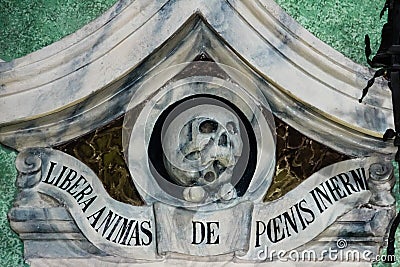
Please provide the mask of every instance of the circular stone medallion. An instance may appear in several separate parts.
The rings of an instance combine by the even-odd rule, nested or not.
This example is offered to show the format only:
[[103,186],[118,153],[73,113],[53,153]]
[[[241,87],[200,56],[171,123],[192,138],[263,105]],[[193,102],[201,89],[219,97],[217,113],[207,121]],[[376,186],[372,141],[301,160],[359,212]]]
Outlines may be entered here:
[[[265,98],[255,85],[245,76],[232,68],[208,62],[195,62],[173,67],[144,82],[134,96],[124,119],[123,143],[126,159],[135,185],[146,204],[158,202],[180,207],[210,209],[231,206],[243,201],[260,202],[271,183],[275,168],[275,131],[273,117]],[[227,76],[245,81],[255,87],[245,89],[228,78],[224,79],[204,75],[204,70],[211,69],[210,65],[221,67]],[[197,70],[203,70],[199,76],[185,76],[180,79],[171,79],[185,67],[194,65]],[[162,79],[166,80],[163,86],[157,87]]]

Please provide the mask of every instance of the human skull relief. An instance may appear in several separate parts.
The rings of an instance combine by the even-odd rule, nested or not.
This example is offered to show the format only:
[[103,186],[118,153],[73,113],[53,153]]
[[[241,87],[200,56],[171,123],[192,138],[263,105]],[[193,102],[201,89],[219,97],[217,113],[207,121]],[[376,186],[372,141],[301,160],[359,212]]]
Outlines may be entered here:
[[164,156],[164,163],[167,171],[171,178],[178,184],[186,187],[183,192],[183,196],[186,200],[194,202],[200,202],[207,197],[214,198],[220,198],[228,200],[236,196],[235,188],[231,183],[233,169],[242,152],[243,143],[241,138],[239,120],[232,112],[224,108],[213,105],[201,105],[186,110],[178,115],[169,125],[167,129],[163,140]]

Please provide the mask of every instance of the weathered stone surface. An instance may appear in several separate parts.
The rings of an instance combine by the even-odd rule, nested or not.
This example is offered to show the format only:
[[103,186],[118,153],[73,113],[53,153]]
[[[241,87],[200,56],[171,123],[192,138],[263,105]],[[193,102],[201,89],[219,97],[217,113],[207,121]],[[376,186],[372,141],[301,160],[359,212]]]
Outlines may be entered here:
[[[19,180],[25,182],[27,177],[41,176],[38,183],[18,182],[22,187],[20,194],[24,195],[24,190],[30,190],[33,201],[18,202],[9,214],[11,225],[24,241],[27,258],[38,264],[44,264],[39,258],[57,258],[62,259],[96,257],[101,261],[121,262],[129,262],[146,259],[166,263],[173,259],[185,259],[191,261],[204,260],[204,256],[224,261],[231,260],[239,263],[266,261],[265,265],[275,257],[272,251],[285,250],[288,254],[281,259],[287,260],[294,253],[315,253],[315,257],[328,261],[332,260],[324,251],[328,249],[338,252],[339,257],[353,253],[362,258],[364,251],[368,253],[368,260],[378,256],[380,247],[384,244],[387,229],[381,225],[387,225],[394,216],[393,203],[391,199],[383,196],[389,194],[393,180],[393,172],[391,166],[377,158],[353,159],[330,166],[314,174],[302,184],[284,197],[269,203],[258,203],[254,207],[252,202],[243,202],[227,208],[222,206],[217,210],[199,209],[188,209],[156,203],[152,206],[132,206],[110,200],[92,172],[78,161],[67,155],[55,150],[35,148],[25,151],[19,155],[17,165],[21,174]],[[127,231],[136,242],[149,243],[142,247],[121,247],[131,242],[104,243],[106,238],[114,224],[116,216],[107,217],[105,213],[100,213],[102,206],[110,208],[116,214],[137,220],[147,218],[151,226],[148,233],[141,224],[132,232]],[[78,188],[73,186],[74,180],[67,170],[61,176],[62,168],[57,169],[55,162],[68,164],[68,170],[74,170],[93,186],[93,191],[85,197],[90,198],[93,194],[106,199],[104,204],[95,202],[89,205],[87,214],[78,211],[74,205],[76,200],[72,191]],[[287,216],[298,226],[286,224],[287,232],[282,227],[279,233],[288,233],[292,235],[285,244],[271,244],[266,241],[268,222],[284,212],[292,210],[293,214]],[[324,187],[325,197],[321,195],[313,200],[313,190]],[[336,177],[342,182],[336,190],[332,191],[333,184],[327,184]],[[308,204],[300,207],[299,212],[292,208],[303,200]],[[368,190],[368,185],[372,182],[380,185]],[[380,206],[375,204],[376,198],[370,197],[379,194],[379,202]],[[40,194],[46,194],[57,200],[41,197]],[[343,175],[349,176],[349,180],[342,180]],[[63,203],[64,207],[58,206],[56,202]],[[264,222],[264,228],[260,227],[260,222]],[[139,239],[135,239],[135,233],[139,234]],[[39,194],[40,202],[35,200]],[[125,229],[131,229],[128,223]],[[127,253],[121,254],[124,249]]]
[[[348,171],[348,161],[320,170],[284,197],[268,203],[261,202],[271,182],[275,168],[275,143],[272,113],[307,136],[347,155],[362,157],[379,153],[379,160],[370,157],[364,161],[377,164],[368,169],[368,185],[346,197],[341,195],[357,186],[344,181],[338,189],[333,182],[321,198],[320,206],[303,207],[302,211],[310,216],[286,223],[295,229],[318,210],[326,217],[313,218],[319,223],[309,226],[309,235],[299,234],[278,248],[311,250],[320,255],[326,249],[369,251],[375,257],[385,242],[387,228],[393,216],[394,200],[390,193],[393,184],[392,169],[384,162],[384,156],[393,153],[393,147],[379,139],[383,132],[392,126],[392,113],[390,93],[383,90],[383,84],[374,84],[380,94],[371,94],[361,106],[357,100],[369,74],[369,70],[350,61],[312,36],[284,13],[272,0],[245,1],[193,0],[170,0],[152,1],[119,1],[109,12],[89,26],[57,43],[26,57],[10,62],[0,62],[0,77],[2,84],[0,95],[0,142],[21,151],[16,164],[19,174],[17,184],[20,190],[9,216],[12,226],[25,242],[26,256],[36,266],[56,263],[75,264],[100,263],[130,264],[151,260],[151,264],[188,263],[202,261],[218,266],[217,261],[246,264],[250,261],[263,261],[259,252],[272,244],[264,241],[255,247],[258,229],[254,221],[268,221],[279,216],[305,198],[316,188]],[[199,94],[222,98],[240,110],[253,131],[257,153],[248,153],[253,170],[242,193],[230,182],[211,188],[212,195],[203,188],[181,188],[175,196],[154,179],[148,155],[153,131],[160,115],[173,104]],[[135,206],[119,202],[109,197],[93,171],[79,161],[59,151],[48,149],[93,131],[128,112],[128,116],[122,128],[127,131],[123,145],[128,167],[137,189],[145,205]],[[216,243],[217,226],[214,215],[231,229],[219,228],[224,247],[208,248]],[[115,151],[103,159],[110,168],[121,159],[121,153]],[[288,139],[288,146],[304,150],[304,156],[312,153],[296,139]],[[215,64],[186,63],[205,53]],[[198,249],[181,243],[180,237],[189,238],[192,233],[193,243],[201,243]],[[321,203],[326,200],[334,210],[324,209]],[[194,228],[195,224],[200,231],[197,235],[205,240],[196,240]],[[217,69],[223,69],[223,75],[208,75]],[[227,235],[239,227],[241,219],[243,230]],[[163,155],[159,151],[152,151],[156,158]],[[363,159],[352,159],[362,167]],[[302,163],[302,159],[295,159],[293,165]],[[189,69],[196,75],[182,74]],[[332,260],[324,254],[322,260]],[[158,209],[164,214],[154,215]]]
[[[337,150],[353,155],[366,155],[372,152],[388,154],[394,151],[391,144],[382,142],[378,137],[393,124],[390,92],[380,83],[375,84],[364,104],[358,104],[361,89],[371,75],[368,69],[354,63],[313,36],[282,11],[272,0],[246,1],[232,1],[206,0],[186,1],[182,0],[142,1],[120,1],[108,12],[88,26],[59,42],[30,55],[14,61],[0,63],[0,78],[4,85],[0,93],[0,110],[2,114],[0,124],[0,139],[3,144],[19,149],[34,145],[45,147],[63,143],[109,122],[122,115],[131,97],[141,85],[141,81],[173,65],[186,62],[205,52],[217,62],[236,68],[253,79],[267,97],[274,112],[288,124]],[[162,84],[173,77],[163,77]]]

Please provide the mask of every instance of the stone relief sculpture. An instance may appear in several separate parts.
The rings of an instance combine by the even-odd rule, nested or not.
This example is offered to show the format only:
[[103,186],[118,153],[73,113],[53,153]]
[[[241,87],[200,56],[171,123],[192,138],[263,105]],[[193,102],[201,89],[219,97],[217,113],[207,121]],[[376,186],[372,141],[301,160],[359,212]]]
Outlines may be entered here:
[[[10,212],[11,224],[25,242],[26,256],[34,266],[52,265],[64,260],[71,264],[88,264],[92,260],[111,265],[131,264],[143,261],[151,264],[194,263],[200,258],[217,264],[223,262],[268,265],[277,261],[277,255],[269,255],[267,251],[314,251],[322,261],[331,261],[323,252],[328,248],[349,252],[369,251],[374,256],[378,255],[387,235],[386,227],[393,218],[395,202],[390,192],[393,185],[393,170],[387,159],[393,149],[375,138],[388,124],[387,95],[380,96],[368,105],[356,106],[358,91],[356,87],[367,79],[359,78],[367,72],[350,63],[345,59],[334,60],[333,51],[314,40],[269,0],[248,1],[179,1],[148,2],[139,0],[116,5],[114,18],[87,35],[97,36],[98,44],[89,43],[82,39],[69,48],[83,61],[63,61],[38,54],[34,65],[42,66],[39,76],[31,82],[18,67],[10,76],[6,66],[0,65],[0,74],[7,83],[0,95],[6,117],[0,118],[0,141],[21,151],[17,159],[20,193],[15,206]],[[265,196],[275,176],[277,155],[275,116],[308,137],[307,142],[315,140],[341,153],[336,162],[307,174],[298,186],[285,191],[279,198],[270,200]],[[87,155],[93,163],[100,154],[104,169],[115,168],[117,159],[124,174],[130,179],[140,201],[124,203],[112,198],[101,182],[100,173],[75,155]],[[124,121],[120,125],[121,139],[99,136],[83,144],[87,150],[68,149],[67,143],[98,130],[118,118]],[[8,107],[33,96],[42,101],[11,114]],[[359,114],[382,114],[380,121],[361,120]],[[89,152],[113,146],[113,153],[97,154]],[[21,75],[17,92],[9,93],[17,86],[12,77]],[[46,71],[48,61],[57,66],[57,71]],[[361,261],[366,267],[372,263],[368,256]],[[243,32],[247,38],[238,38],[237,31]],[[378,109],[375,102],[384,103]],[[44,244],[50,249],[40,250]],[[54,92],[59,87],[67,90]],[[277,179],[286,179],[282,173]],[[280,139],[286,133],[278,133]]]
[[240,134],[239,119],[231,112],[218,106],[204,105],[199,107],[195,107],[184,111],[173,120],[167,129],[163,140],[164,156],[164,162],[169,175],[179,184],[188,187],[197,186],[196,193],[190,188],[184,190],[185,199],[195,202],[200,202],[205,196],[205,194],[218,194],[220,197],[228,200],[236,196],[236,192],[230,181],[238,158],[241,154],[243,145]]

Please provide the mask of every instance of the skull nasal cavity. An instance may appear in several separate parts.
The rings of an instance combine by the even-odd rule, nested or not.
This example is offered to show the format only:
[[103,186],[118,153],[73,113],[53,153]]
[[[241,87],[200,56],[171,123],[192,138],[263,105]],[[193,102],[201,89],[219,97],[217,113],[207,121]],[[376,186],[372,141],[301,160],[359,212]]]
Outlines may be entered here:
[[220,146],[225,146],[226,148],[227,144],[227,136],[226,134],[222,134],[219,139],[218,144]]
[[203,121],[199,126],[199,131],[202,133],[215,133],[217,131],[218,127],[218,123],[212,120],[205,120],[207,121]]

